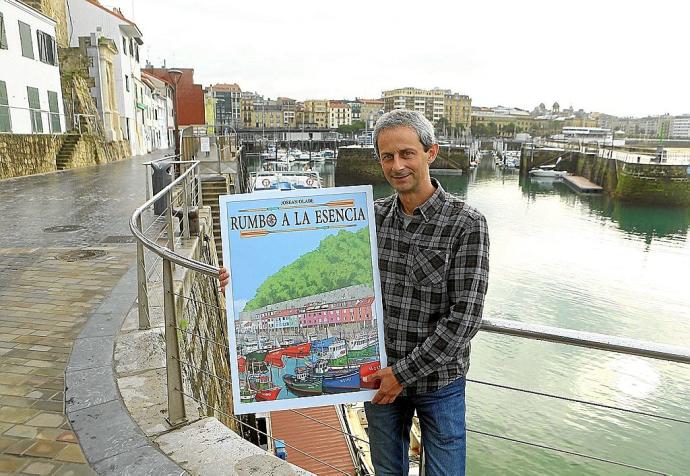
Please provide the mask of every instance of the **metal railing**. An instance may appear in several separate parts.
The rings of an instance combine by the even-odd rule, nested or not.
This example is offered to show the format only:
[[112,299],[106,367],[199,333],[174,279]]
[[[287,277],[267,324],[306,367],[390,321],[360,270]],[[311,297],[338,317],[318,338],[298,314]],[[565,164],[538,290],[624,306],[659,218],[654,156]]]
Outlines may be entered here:
[[[76,113],[71,115],[60,112],[55,112],[48,110],[25,107],[4,105],[0,105],[0,134],[4,133],[11,134],[59,134],[64,133],[70,130],[75,130],[82,134],[84,129],[93,132],[88,124],[92,124],[101,118],[93,114],[88,114]],[[82,122],[86,123],[84,126]]]
[[[273,436],[244,421],[218,403],[211,404],[185,388],[182,376],[183,367],[213,381],[230,392],[231,381],[209,366],[196,364],[181,356],[179,336],[188,336],[218,347],[222,352],[229,353],[227,336],[204,336],[191,331],[178,321],[175,299],[182,299],[187,306],[212,309],[216,317],[223,311],[217,302],[207,302],[175,291],[173,284],[173,267],[181,267],[187,272],[200,274],[217,289],[218,268],[203,262],[183,256],[176,251],[175,220],[181,214],[182,229],[179,240],[190,239],[188,210],[201,205],[201,184],[198,161],[171,161],[177,157],[171,156],[160,160],[169,160],[171,167],[179,166],[180,173],[170,184],[156,193],[134,212],[130,220],[130,228],[137,241],[139,329],[150,329],[148,278],[160,271],[157,275],[162,286],[162,298],[159,304],[163,308],[166,355],[168,421],[172,427],[186,423],[185,398],[193,401],[249,430],[272,440]],[[500,319],[485,318],[482,324],[481,331],[522,338],[626,354],[690,365],[690,349],[686,348],[612,336]],[[473,384],[518,392],[538,397],[549,398],[690,425],[690,420],[539,391],[534,389],[514,387],[493,382],[468,379]],[[479,430],[468,427],[468,432],[531,447],[653,474],[665,474],[660,471],[573,450]],[[310,449],[294,447],[287,442],[286,446],[315,460],[342,474],[349,474],[311,454]],[[363,441],[350,432],[316,420],[320,424],[353,440]],[[163,214],[156,216],[149,212],[160,199],[168,202]],[[291,411],[309,420],[315,420],[300,411]],[[145,163],[148,168],[154,161]],[[152,264],[147,268],[147,263],[150,259]],[[360,469],[357,474],[366,474]]]

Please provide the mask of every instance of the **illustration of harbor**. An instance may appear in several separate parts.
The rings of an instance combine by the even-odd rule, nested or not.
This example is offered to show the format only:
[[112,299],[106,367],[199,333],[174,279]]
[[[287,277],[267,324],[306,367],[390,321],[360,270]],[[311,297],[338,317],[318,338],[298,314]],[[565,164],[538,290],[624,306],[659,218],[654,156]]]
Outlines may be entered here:
[[343,393],[376,388],[377,382],[364,383],[362,378],[380,369],[379,341],[372,306],[374,302],[374,296],[351,297],[365,291],[361,285],[340,293],[350,297],[339,301],[314,303],[277,309],[260,309],[250,314],[250,318],[241,321],[242,332],[237,339],[238,368],[240,375],[240,393],[242,403],[246,403]]

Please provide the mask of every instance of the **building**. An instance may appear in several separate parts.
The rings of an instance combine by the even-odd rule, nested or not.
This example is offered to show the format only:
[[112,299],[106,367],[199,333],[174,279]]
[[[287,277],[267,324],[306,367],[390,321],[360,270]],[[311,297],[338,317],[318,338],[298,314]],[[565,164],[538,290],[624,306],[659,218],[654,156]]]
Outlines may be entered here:
[[[202,86],[194,83],[194,68],[155,68],[148,65],[143,70],[144,72],[168,83],[173,86],[173,91],[176,91],[177,99],[178,117],[178,121],[180,129],[192,125],[204,125],[206,121],[205,116],[205,112],[204,91]],[[169,71],[176,70],[182,73],[176,87]]]
[[327,128],[329,124],[328,100],[310,100],[312,99],[304,101],[304,118],[307,125],[318,128]]
[[277,101],[283,113],[283,127],[289,128],[293,128],[297,126],[297,101],[293,99],[284,97],[279,97]]
[[150,94],[146,95],[146,123],[151,139],[151,146],[152,150],[164,149],[171,148],[174,143],[174,119],[173,90],[170,84],[160,79],[146,73],[142,71],[142,80],[149,88]]
[[56,22],[48,17],[21,2],[13,0],[0,0],[0,132],[19,134],[55,134],[64,132],[66,127],[56,44]]
[[226,128],[237,128],[241,126],[241,109],[242,89],[235,83],[230,84],[224,83],[220,83],[210,86],[208,89],[215,105],[215,115],[213,123],[219,128],[219,131],[225,131]]
[[[141,84],[140,47],[143,43],[143,34],[135,23],[123,16],[120,10],[107,8],[95,0],[70,0],[69,5],[69,32],[71,40],[70,46],[79,47],[79,38],[96,35],[96,41],[100,41],[101,37],[112,41],[117,46],[118,52],[111,57],[114,80],[114,95],[116,99],[120,125],[125,140],[129,141],[131,151],[134,155],[146,153],[146,145],[143,133],[143,118],[138,113],[136,84]],[[102,103],[99,112],[105,122],[108,114]],[[116,131],[116,127],[110,126],[109,129]],[[100,93],[96,92],[95,96],[97,100]],[[137,116],[141,122],[137,124]],[[110,110],[111,116],[115,112]]]
[[677,139],[682,138],[690,138],[690,114],[684,114],[686,115],[675,116],[672,121],[671,126],[669,137]]
[[[372,129],[378,119],[384,112],[384,99],[357,99],[357,103],[359,104],[359,120],[365,122],[365,128]],[[353,116],[353,122],[355,119]]]
[[505,136],[512,136],[517,133],[523,132],[538,133],[539,128],[538,124],[539,120],[526,111],[515,108],[508,108],[500,106],[494,108],[480,107],[474,107],[471,116],[471,127],[473,134],[478,135]]
[[342,125],[352,125],[352,113],[350,105],[345,102],[339,101],[328,101],[328,128],[332,129],[336,129]]
[[384,111],[387,112],[398,109],[414,110],[423,113],[434,125],[444,116],[445,108],[445,95],[451,91],[438,89],[426,90],[410,87],[383,91]]
[[458,132],[468,130],[471,126],[471,117],[472,113],[471,100],[469,96],[456,93],[447,92],[444,96],[444,113],[443,117],[447,120],[449,126],[454,130]]

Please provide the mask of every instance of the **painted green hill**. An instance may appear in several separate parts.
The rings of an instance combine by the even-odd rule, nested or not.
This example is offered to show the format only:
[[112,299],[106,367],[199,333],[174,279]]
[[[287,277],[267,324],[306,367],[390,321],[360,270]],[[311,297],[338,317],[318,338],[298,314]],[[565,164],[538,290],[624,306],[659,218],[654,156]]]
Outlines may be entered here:
[[302,256],[292,263],[282,268],[263,282],[257,290],[255,297],[246,304],[244,311],[249,311],[280,302],[330,291],[359,284],[373,285],[371,259],[369,241],[369,229],[366,227],[354,233],[343,230],[322,240],[317,249]]

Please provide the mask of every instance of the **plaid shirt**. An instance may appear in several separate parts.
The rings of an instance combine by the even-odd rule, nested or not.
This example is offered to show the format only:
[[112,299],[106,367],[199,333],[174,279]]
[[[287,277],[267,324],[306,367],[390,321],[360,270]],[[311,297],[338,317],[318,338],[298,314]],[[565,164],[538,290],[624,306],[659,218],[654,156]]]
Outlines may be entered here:
[[397,379],[404,387],[402,395],[408,396],[432,392],[465,375],[469,367],[470,341],[480,327],[484,298],[487,290],[489,262],[489,239],[486,221],[483,215],[453,195],[446,193],[436,180],[431,179],[437,190],[425,203],[415,209],[406,226],[402,208],[396,195],[375,201],[379,266],[383,297],[385,342],[389,365]]

